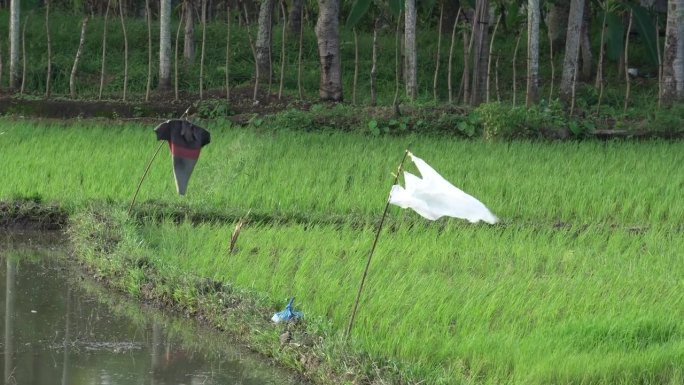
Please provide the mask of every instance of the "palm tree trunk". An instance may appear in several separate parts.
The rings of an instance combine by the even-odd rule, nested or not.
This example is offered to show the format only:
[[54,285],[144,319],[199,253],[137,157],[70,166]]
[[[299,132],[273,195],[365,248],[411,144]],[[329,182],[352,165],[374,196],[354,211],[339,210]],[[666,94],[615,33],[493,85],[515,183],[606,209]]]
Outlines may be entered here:
[[271,61],[272,33],[272,17],[274,5],[274,0],[262,0],[259,12],[258,23],[258,28],[256,42],[256,51],[257,61],[259,68],[259,75],[265,78],[268,75],[272,74]]
[[184,57],[187,63],[192,64],[194,61],[195,52],[194,35],[194,8],[191,0],[186,0],[183,2],[184,18],[185,27],[184,30]]
[[409,99],[413,101],[417,95],[417,61],[416,38],[416,25],[417,13],[415,0],[405,0],[405,17],[404,21],[405,25],[404,32],[405,67],[405,83],[406,94]]
[[475,107],[481,103],[486,95],[486,89],[488,76],[487,71],[488,56],[489,52],[485,47],[488,38],[489,0],[477,0],[477,6],[476,15],[474,19],[473,32],[471,38],[474,42],[473,71],[470,104]]
[[342,101],[343,98],[341,76],[341,62],[339,40],[339,16],[340,0],[318,0],[319,6],[319,14],[315,29],[318,42],[318,49],[320,65],[320,75],[319,96],[322,100],[335,101]]
[[160,7],[160,39],[159,62],[159,81],[158,88],[161,90],[168,90],[171,86],[171,72],[170,68],[171,62],[170,58],[171,54],[171,0],[161,0]]
[[10,90],[16,90],[19,84],[20,79],[19,74],[19,64],[20,42],[20,9],[21,11],[20,0],[10,0],[10,33],[9,31],[10,38],[10,79],[9,86]]
[[580,40],[580,35],[581,31],[585,0],[572,0],[570,8],[570,14],[568,20],[568,25],[566,35],[565,55],[564,58],[560,88],[560,95],[561,99],[566,105],[570,104],[573,91],[573,86],[578,70],[578,59]]
[[537,103],[539,98],[538,89],[539,65],[539,36],[540,14],[540,5],[539,0],[528,0],[528,45],[527,56],[528,60],[527,75],[526,100],[526,105],[528,108]]
[[664,105],[670,105],[675,102],[684,100],[684,23],[681,19],[684,9],[684,0],[669,0],[667,17],[665,42],[663,56],[662,85],[661,98]]

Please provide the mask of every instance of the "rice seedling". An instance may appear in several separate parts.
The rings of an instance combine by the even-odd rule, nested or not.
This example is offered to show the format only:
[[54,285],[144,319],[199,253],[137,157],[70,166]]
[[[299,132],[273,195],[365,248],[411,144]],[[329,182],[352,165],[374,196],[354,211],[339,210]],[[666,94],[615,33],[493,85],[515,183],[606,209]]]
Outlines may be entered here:
[[[168,154],[160,155],[138,197],[141,207],[155,207],[174,218],[159,222],[151,220],[142,208],[139,212],[140,227],[127,229],[119,243],[128,257],[143,261],[166,279],[207,278],[262,294],[273,300],[274,309],[294,295],[310,326],[334,338],[344,330],[376,225],[388,194],[393,171],[407,145],[455,184],[480,199],[504,221],[499,226],[467,225],[454,219],[428,223],[414,213],[393,208],[375,255],[352,337],[353,346],[375,361],[395,365],[401,373],[433,383],[546,384],[550,383],[625,384],[676,384],[684,377],[683,269],[684,207],[680,201],[684,180],[682,142],[491,142],[430,137],[379,137],[331,132],[304,133],[263,126],[256,130],[227,127],[211,122],[212,142],[203,152],[185,197],[176,197]],[[155,145],[151,128],[134,124],[110,125],[88,122],[69,124],[5,121],[0,138],[1,170],[0,200],[25,199],[59,202],[74,213],[99,203],[124,209]],[[240,240],[231,254],[227,252],[238,219],[251,210],[252,223],[241,227]],[[190,307],[198,306],[194,291],[182,289],[168,294]],[[124,289],[135,292],[141,276],[132,271]],[[182,217],[202,212],[216,220],[196,223]]]
[[[681,142],[654,141],[645,143],[579,142],[562,143],[526,142],[497,143],[474,140],[446,140],[442,137],[370,137],[360,134],[330,132],[308,133],[262,128],[258,130],[229,127],[209,122],[213,142],[204,149],[189,185],[187,197],[178,197],[175,192],[168,153],[163,150],[153,165],[137,200],[138,204],[212,214],[231,212],[239,217],[251,209],[254,216],[311,221],[372,221],[378,218],[389,189],[393,172],[407,144],[412,142],[412,150],[460,188],[480,199],[507,223],[524,222],[543,226],[598,223],[639,228],[651,226],[682,226],[684,219],[684,208],[679,199],[684,183],[684,175],[678,166],[684,158]],[[61,202],[64,206],[79,207],[93,200],[123,204],[131,199],[143,170],[156,145],[151,128],[135,124],[114,125],[94,122],[69,124],[6,121],[0,141],[3,164],[0,176],[6,183],[0,186],[0,197],[38,199]]]

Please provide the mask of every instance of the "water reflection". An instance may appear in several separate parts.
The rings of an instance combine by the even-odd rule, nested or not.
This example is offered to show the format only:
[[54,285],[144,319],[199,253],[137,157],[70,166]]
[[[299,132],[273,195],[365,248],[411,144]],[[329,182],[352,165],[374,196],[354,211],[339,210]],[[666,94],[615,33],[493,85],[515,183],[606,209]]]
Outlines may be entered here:
[[64,266],[60,248],[47,249],[39,242],[31,241],[44,235],[33,234],[20,240],[5,236],[0,239],[0,256],[3,260],[0,281],[5,286],[4,307],[5,332],[3,342],[4,384],[32,385],[36,384],[107,385],[129,384],[156,385],[187,384],[191,385],[234,384],[284,384],[295,383],[293,379],[235,346],[229,339],[218,333],[203,329],[189,321],[167,316],[154,311],[141,310],[139,304],[115,296],[105,295],[98,285],[72,276]]

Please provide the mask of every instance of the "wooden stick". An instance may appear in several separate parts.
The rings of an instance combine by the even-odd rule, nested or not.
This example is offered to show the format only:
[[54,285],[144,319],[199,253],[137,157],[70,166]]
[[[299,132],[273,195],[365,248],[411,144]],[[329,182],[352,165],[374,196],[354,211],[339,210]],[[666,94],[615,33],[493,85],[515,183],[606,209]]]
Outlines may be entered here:
[[[127,215],[130,216],[134,204],[140,190],[142,184],[147,175],[150,168],[153,162],[157,156],[163,145],[165,141],[161,141],[159,145],[148,163],[142,176],[139,182],[133,197],[129,206]],[[192,107],[188,107],[182,115],[180,119],[182,119],[187,116],[191,108]]]
[[[348,326],[346,330],[345,337],[349,337],[351,333],[359,302],[362,291],[367,275],[371,261],[373,255],[386,217],[389,209],[390,202],[389,196],[377,231],[369,255],[359,287]],[[391,185],[396,185],[397,183],[405,161],[409,153],[409,149],[407,149],[397,169],[394,181]]]

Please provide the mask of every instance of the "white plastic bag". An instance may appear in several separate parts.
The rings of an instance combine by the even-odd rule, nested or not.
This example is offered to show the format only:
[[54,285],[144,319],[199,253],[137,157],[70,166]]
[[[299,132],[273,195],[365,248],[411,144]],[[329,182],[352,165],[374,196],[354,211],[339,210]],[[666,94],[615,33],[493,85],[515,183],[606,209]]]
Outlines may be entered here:
[[436,220],[444,216],[465,219],[472,223],[482,221],[492,224],[498,223],[498,218],[486,207],[479,201],[453,185],[445,179],[423,160],[410,153],[409,156],[420,172],[422,179],[408,172],[404,172],[405,187],[398,185],[393,186],[390,193],[389,202],[403,208],[410,208],[427,219]]

